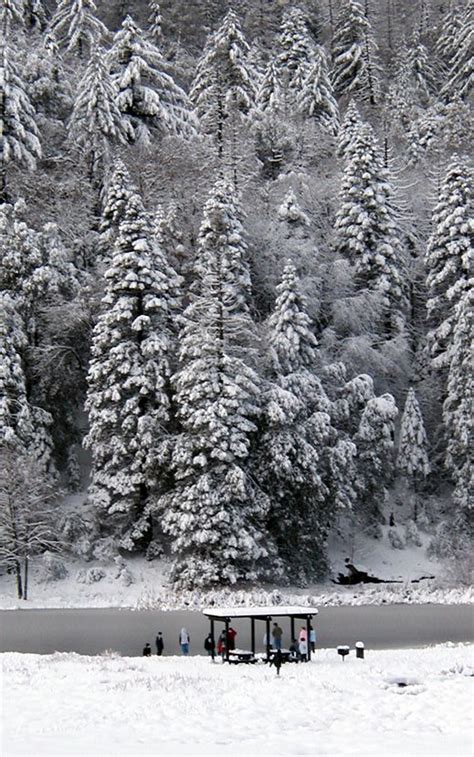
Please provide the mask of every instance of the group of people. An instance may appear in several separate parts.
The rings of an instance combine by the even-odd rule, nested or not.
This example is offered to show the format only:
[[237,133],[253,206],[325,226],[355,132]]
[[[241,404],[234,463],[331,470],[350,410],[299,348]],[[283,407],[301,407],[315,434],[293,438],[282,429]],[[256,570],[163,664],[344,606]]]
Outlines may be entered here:
[[[178,642],[180,646],[182,654],[186,656],[189,654],[190,642],[190,637],[187,630],[184,626],[180,632],[178,638]],[[164,642],[162,633],[160,630],[155,638],[156,653],[159,657],[163,654],[164,648]],[[143,656],[150,657],[152,654],[151,644],[147,642],[144,647],[142,652]]]
[[[293,639],[289,647],[292,658],[302,661],[307,659],[308,647],[307,629],[302,626],[297,639]],[[217,654],[224,659],[228,650],[232,652],[235,648],[235,640],[238,633],[230,626],[226,632],[225,628],[220,634],[217,643]],[[263,643],[264,647],[269,646],[278,652],[282,651],[283,629],[275,622],[271,630],[271,641],[264,634]],[[179,633],[178,640],[181,652],[185,656],[189,655],[190,643],[190,635],[184,626]],[[216,651],[215,643],[210,632],[204,640],[204,648],[209,656],[214,656]],[[164,650],[163,632],[159,631],[155,639],[156,655],[161,656]],[[316,636],[315,630],[311,624],[309,630],[309,643],[311,651],[315,652]],[[146,643],[143,649],[143,655],[148,657],[152,655],[151,643]]]
[[[308,649],[307,628],[302,626],[297,639],[292,639],[289,649],[290,652],[295,659],[302,660],[307,658]],[[271,647],[277,651],[282,649],[283,630],[275,621],[271,632],[272,638]],[[311,651],[314,652],[316,643],[316,631],[311,624],[309,630],[309,643]],[[263,640],[264,646],[268,646],[266,633]]]

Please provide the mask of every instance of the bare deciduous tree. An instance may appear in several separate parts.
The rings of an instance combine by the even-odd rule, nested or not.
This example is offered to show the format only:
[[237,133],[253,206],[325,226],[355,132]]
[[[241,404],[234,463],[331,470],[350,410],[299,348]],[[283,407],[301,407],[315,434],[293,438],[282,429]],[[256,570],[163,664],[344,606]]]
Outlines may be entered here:
[[47,550],[58,551],[60,544],[55,525],[57,518],[55,503],[57,492],[45,476],[37,462],[19,451],[10,449],[6,445],[0,452],[0,563],[16,576],[17,592],[18,598],[26,600],[28,596],[28,574],[30,558]]

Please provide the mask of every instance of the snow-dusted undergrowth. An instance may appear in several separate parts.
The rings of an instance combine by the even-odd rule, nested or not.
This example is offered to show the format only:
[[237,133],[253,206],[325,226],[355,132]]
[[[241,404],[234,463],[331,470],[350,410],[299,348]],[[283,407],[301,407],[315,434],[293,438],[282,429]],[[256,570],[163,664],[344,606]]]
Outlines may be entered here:
[[204,592],[176,592],[164,589],[157,592],[144,592],[138,599],[135,605],[136,609],[160,609],[164,610],[185,609],[200,610],[211,605],[218,607],[229,606],[291,605],[320,606],[400,604],[467,604],[474,600],[474,587],[450,588],[419,587],[413,588],[409,585],[401,585],[396,588],[385,588],[364,586],[343,588],[332,590],[326,587],[306,593],[282,590],[243,590],[239,591],[223,590]]
[[263,665],[232,667],[203,658],[123,658],[116,656],[90,657],[68,654],[41,656],[12,653],[3,655],[3,682],[8,695],[4,703],[3,754],[54,755],[80,754],[84,757],[115,755],[200,754],[347,755],[455,755],[459,757],[472,754],[472,646],[451,644],[424,649],[368,652],[364,661],[356,660],[352,652],[343,664],[333,650],[319,650],[313,663],[284,666],[278,681],[274,669]]

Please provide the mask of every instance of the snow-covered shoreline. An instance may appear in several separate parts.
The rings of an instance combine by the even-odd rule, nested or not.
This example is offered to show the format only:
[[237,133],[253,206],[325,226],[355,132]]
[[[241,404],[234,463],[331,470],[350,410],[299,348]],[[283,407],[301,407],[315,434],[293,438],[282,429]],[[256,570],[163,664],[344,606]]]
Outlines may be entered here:
[[35,587],[32,600],[19,601],[13,594],[13,588],[10,595],[0,595],[0,610],[39,609],[52,609],[123,608],[139,610],[158,610],[165,611],[184,610],[199,611],[208,606],[222,607],[226,606],[291,605],[316,606],[321,607],[396,604],[474,604],[474,587],[446,587],[427,585],[414,587],[409,584],[381,588],[380,586],[342,587],[332,589],[328,586],[314,587],[308,590],[276,589],[219,590],[204,592],[176,592],[165,587],[159,588],[135,585],[126,590],[106,584],[101,587],[82,587],[84,591],[70,595],[65,591],[60,591],[56,581],[55,585]]

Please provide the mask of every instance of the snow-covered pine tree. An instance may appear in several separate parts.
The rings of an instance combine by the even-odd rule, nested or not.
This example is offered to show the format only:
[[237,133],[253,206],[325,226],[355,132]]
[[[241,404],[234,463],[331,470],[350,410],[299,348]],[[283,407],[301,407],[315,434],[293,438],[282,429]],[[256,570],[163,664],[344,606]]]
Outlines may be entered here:
[[160,134],[176,134],[190,136],[195,130],[195,123],[187,96],[183,90],[166,71],[166,64],[159,50],[143,33],[130,16],[126,16],[115,36],[108,57],[113,80],[117,88],[116,102],[119,109],[128,120],[133,131],[135,142],[148,146],[154,131]]
[[46,224],[41,231],[37,232],[29,227],[22,217],[23,203],[19,202],[14,206],[7,204],[0,206],[0,259],[2,263],[0,270],[0,290],[10,293],[15,299],[17,310],[23,316],[30,344],[33,349],[40,337],[37,333],[44,328],[39,326],[38,321],[42,308],[49,302],[68,292],[74,292],[76,280],[76,272],[70,261],[59,237],[57,227],[53,224]]
[[436,92],[438,87],[437,74],[431,61],[429,52],[422,40],[419,32],[415,31],[412,37],[407,56],[406,65],[410,77],[413,82],[416,89],[423,94],[426,98]]
[[348,259],[354,270],[354,282],[357,290],[369,289],[381,294],[382,302],[378,330],[388,335],[399,332],[403,329],[406,302],[403,255],[393,202],[393,190],[388,173],[383,164],[382,152],[370,125],[364,125],[359,128],[351,145],[351,154],[344,170],[338,211],[336,217],[336,250],[342,256]]
[[8,203],[0,204],[0,291],[7,291],[17,301],[17,307],[24,312],[29,299],[28,282],[33,272],[41,263],[41,255],[39,249],[37,236],[23,219],[24,202],[18,201],[14,206]]
[[94,181],[100,181],[110,159],[110,145],[122,143],[133,139],[133,131],[130,124],[120,111],[116,103],[117,92],[105,65],[105,51],[100,48],[93,48],[83,77],[79,83],[73,109],[68,125],[69,135],[82,151],[89,165],[90,175]]
[[356,133],[363,123],[357,106],[354,100],[351,100],[348,105],[341,123],[338,134],[338,141],[336,154],[338,158],[345,159],[349,156],[349,152]]
[[107,37],[108,31],[104,24],[98,19],[96,14],[97,8],[94,0],[60,0],[50,23],[51,30],[59,42],[68,52],[75,53],[82,59],[103,37]]
[[0,291],[0,446],[5,447],[18,454],[25,454],[34,460],[45,476],[54,476],[54,467],[52,459],[52,443],[49,431],[52,421],[51,415],[44,410],[31,404],[28,397],[24,365],[24,356],[28,347],[28,340],[25,330],[23,317],[19,313],[14,299],[10,293]]
[[463,99],[468,99],[474,84],[474,56],[472,52],[472,43],[474,24],[474,4],[471,0],[468,1],[461,19],[461,24],[454,41],[455,53],[448,71],[445,83],[440,93],[448,98],[452,98],[457,95]]
[[185,242],[183,230],[183,213],[177,203],[171,202],[166,210],[160,205],[157,209],[154,215],[153,222],[153,231],[160,247],[165,253],[167,259],[176,271],[187,273],[187,261],[186,256],[187,252]]
[[329,403],[321,384],[314,371],[317,358],[317,345],[306,310],[305,300],[299,290],[299,282],[294,265],[288,261],[277,289],[275,308],[268,322],[268,346],[271,367],[263,396],[263,408],[258,445],[255,455],[255,476],[272,503],[268,518],[268,528],[276,544],[286,580],[304,584],[323,575],[327,568],[326,541],[328,517],[328,490],[322,479],[327,466],[327,446],[333,432],[327,411]]
[[344,431],[347,436],[353,437],[357,431],[363,411],[369,401],[375,398],[374,383],[372,377],[367,374],[360,374],[346,382],[337,392],[337,396],[333,404],[332,413],[335,424],[338,428]]
[[450,0],[442,19],[434,50],[434,51],[445,71],[450,71],[454,57],[457,51],[457,39],[462,26],[462,13],[459,0]]
[[255,103],[256,89],[254,81],[256,77],[249,60],[249,46],[243,34],[239,20],[235,13],[231,10],[226,15],[220,27],[208,40],[203,54],[198,63],[190,92],[190,97],[195,106],[197,114],[205,130],[216,138],[219,157],[223,158],[224,142],[235,138],[235,122],[238,117],[249,113]]
[[27,340],[22,319],[16,310],[12,295],[1,290],[0,296],[0,437],[2,446],[7,444],[11,449],[30,448],[34,430],[33,426],[31,410],[26,393],[26,385],[21,355],[27,345]]
[[278,376],[285,376],[302,371],[314,371],[317,355],[317,341],[311,328],[311,322],[307,312],[306,301],[300,290],[300,281],[293,263],[288,261],[283,271],[281,281],[277,287],[277,296],[274,310],[268,321],[268,338],[269,348],[274,374]]
[[161,42],[162,36],[162,20],[160,4],[157,0],[149,0],[148,5],[149,9],[148,24],[148,32],[154,44],[158,46]]
[[427,307],[429,328],[428,339],[435,366],[440,368],[447,365],[447,349],[453,337],[454,317],[456,307],[465,292],[472,287],[472,252],[474,241],[474,222],[472,216],[471,190],[473,179],[473,173],[467,161],[455,156],[448,166],[440,191],[439,200],[433,211],[432,220],[433,230],[428,242],[425,263],[428,291]]
[[157,502],[165,532],[169,535],[174,556],[172,578],[177,587],[203,586],[255,579],[261,570],[259,563],[268,553],[264,522],[268,507],[267,499],[254,482],[248,471],[249,453],[259,411],[259,381],[253,365],[254,326],[249,313],[250,278],[239,208],[231,184],[220,180],[213,189],[205,206],[195,270],[196,279],[192,299],[183,314],[179,354],[179,368],[174,378],[175,395],[181,432],[176,439],[173,455],[175,489]]
[[305,230],[311,224],[308,216],[301,208],[295,193],[293,189],[289,189],[279,207],[277,212],[279,220],[287,224],[288,228],[289,236],[293,236],[295,233],[301,236],[306,235]]
[[312,119],[325,131],[334,136],[338,133],[339,125],[339,110],[337,102],[334,96],[332,84],[329,75],[326,55],[323,46],[317,46],[314,55],[314,61],[303,83],[297,99],[299,108],[303,114]]
[[102,210],[100,224],[100,252],[103,257],[110,258],[120,224],[123,220],[128,202],[138,191],[132,181],[128,170],[122,160],[116,157],[113,167],[105,181],[102,199]]
[[128,199],[110,265],[105,275],[107,282],[101,313],[94,329],[86,408],[89,415],[90,429],[84,443],[92,452],[92,484],[90,490],[90,500],[96,508],[103,533],[112,536],[123,548],[131,550],[154,537],[149,509],[152,497],[163,491],[167,482],[166,473],[169,460],[168,426],[170,419],[170,396],[169,389],[171,341],[170,324],[170,292],[174,285],[175,274],[164,259],[162,252],[152,240],[150,227],[140,198],[135,194]]
[[415,489],[429,475],[431,468],[428,456],[428,444],[422,415],[414,389],[410,388],[408,392],[402,417],[396,463],[397,468],[410,479]]
[[368,20],[360,3],[355,0],[342,0],[336,22],[332,45],[332,54],[333,64],[332,77],[334,89],[339,96],[356,94],[362,99],[367,99],[373,106],[378,100],[379,83],[378,78],[378,65],[376,57],[376,44],[370,21]]
[[274,58],[271,58],[266,66],[256,94],[256,106],[260,112],[264,112],[269,111],[275,113],[282,109],[283,104],[282,85],[279,68]]
[[309,33],[307,25],[307,19],[303,11],[296,6],[285,11],[278,40],[281,52],[278,56],[277,63],[284,86],[286,101],[288,107],[294,106],[301,95],[303,84],[308,77],[314,64],[315,45]]
[[2,137],[0,141],[0,202],[8,201],[8,191],[7,174],[9,165],[14,165],[32,170],[36,168],[36,161],[41,155],[40,135],[35,119],[35,112],[27,92],[26,85],[23,78],[23,68],[16,50],[11,45],[7,34],[3,34],[0,43],[0,73],[2,77],[2,102],[1,121]]
[[474,464],[472,455],[473,443],[474,366],[472,348],[474,341],[474,306],[473,287],[465,290],[455,309],[455,321],[452,340],[448,349],[448,370],[446,398],[443,408],[443,419],[448,441],[446,463],[452,474],[455,484],[453,497],[456,508],[455,520],[460,530],[464,531],[465,535],[472,538],[473,526],[472,514],[474,503]]
[[398,412],[393,396],[388,394],[369,399],[362,415],[358,430],[354,438],[357,449],[357,485],[359,496],[359,512],[369,526],[374,526],[381,521],[386,487],[394,473],[393,451],[394,447],[394,425]]

